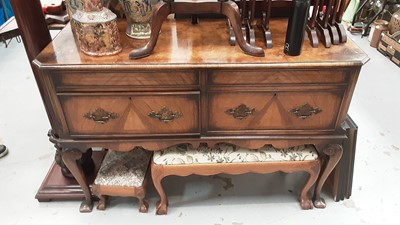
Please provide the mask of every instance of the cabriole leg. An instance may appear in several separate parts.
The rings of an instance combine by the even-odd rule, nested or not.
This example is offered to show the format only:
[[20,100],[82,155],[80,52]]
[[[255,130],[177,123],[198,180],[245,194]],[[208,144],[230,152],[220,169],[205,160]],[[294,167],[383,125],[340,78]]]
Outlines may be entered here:
[[314,208],[313,207],[312,201],[310,199],[308,194],[310,189],[316,182],[318,178],[318,176],[320,172],[321,167],[321,163],[319,160],[314,163],[309,171],[307,171],[309,174],[308,178],[304,186],[301,191],[300,196],[300,202],[301,208],[305,210],[310,209]]
[[314,200],[314,206],[317,208],[325,208],[326,204],[323,198],[320,197],[321,191],[324,184],[330,174],[337,164],[341,158],[342,157],[343,149],[342,145],[336,144],[332,145],[331,145],[323,150],[323,153],[329,157],[325,167],[317,182],[317,186],[315,190]]
[[62,157],[63,161],[81,187],[83,191],[85,196],[85,200],[82,203],[80,207],[80,212],[91,212],[93,207],[93,204],[90,190],[88,185],[86,181],[86,178],[83,172],[82,167],[78,160],[80,160],[82,156],[82,152],[76,149],[65,149],[62,153]]
[[167,214],[168,200],[166,196],[165,192],[161,183],[161,182],[164,177],[160,174],[157,172],[157,168],[152,164],[151,172],[152,174],[153,183],[158,193],[159,193],[160,199],[157,203],[156,210],[156,214],[159,215],[163,215]]

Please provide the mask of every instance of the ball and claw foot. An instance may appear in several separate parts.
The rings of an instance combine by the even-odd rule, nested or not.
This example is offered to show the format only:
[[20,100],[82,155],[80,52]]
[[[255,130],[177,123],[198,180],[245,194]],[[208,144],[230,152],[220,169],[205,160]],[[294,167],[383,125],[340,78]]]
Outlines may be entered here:
[[87,202],[85,201],[81,203],[80,208],[80,212],[82,213],[86,213],[91,212],[93,208],[93,203],[91,202]]
[[325,200],[322,198],[317,198],[319,199],[314,199],[314,206],[317,208],[325,208],[326,206]]
[[104,196],[100,196],[102,197],[99,197],[99,201],[97,207],[98,210],[105,210],[106,206],[106,198]]
[[103,203],[98,202],[100,203],[97,205],[97,209],[100,210],[105,210],[105,204]]
[[300,203],[302,209],[305,210],[313,209],[313,205],[311,200],[301,200]]
[[157,203],[156,214],[159,215],[166,215],[167,213],[167,204],[162,204],[161,201],[158,201]]
[[140,200],[139,203],[139,212],[143,213],[147,213],[148,211],[149,205],[147,201],[145,200]]

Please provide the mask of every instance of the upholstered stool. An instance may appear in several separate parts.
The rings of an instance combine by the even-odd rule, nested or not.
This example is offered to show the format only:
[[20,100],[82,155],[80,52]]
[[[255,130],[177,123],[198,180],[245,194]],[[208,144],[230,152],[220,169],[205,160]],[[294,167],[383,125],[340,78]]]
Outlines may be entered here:
[[137,197],[139,201],[139,212],[148,212],[148,204],[145,198],[147,182],[147,172],[151,158],[152,153],[141,148],[135,148],[134,150],[127,152],[118,152],[110,150],[107,153],[102,163],[93,185],[93,192],[100,200],[97,209],[102,210],[106,209],[106,196],[119,196],[123,197],[128,196]]
[[302,171],[306,172],[310,175],[301,191],[299,199],[302,209],[311,209],[313,206],[308,196],[308,192],[315,183],[318,177],[321,168],[321,164],[316,150],[313,145],[306,145],[285,149],[276,149],[269,145],[256,150],[242,148],[235,145],[227,144],[217,144],[213,149],[203,145],[198,149],[192,149],[190,144],[186,144],[176,145],[160,151],[155,151],[151,165],[151,171],[153,182],[160,196],[160,200],[157,204],[156,214],[166,214],[168,202],[166,195],[161,183],[162,178],[170,175],[187,176],[191,174],[204,175],[213,175],[221,173],[230,174],[241,174],[250,172],[259,173],[270,173],[278,171],[289,173],[297,171]]

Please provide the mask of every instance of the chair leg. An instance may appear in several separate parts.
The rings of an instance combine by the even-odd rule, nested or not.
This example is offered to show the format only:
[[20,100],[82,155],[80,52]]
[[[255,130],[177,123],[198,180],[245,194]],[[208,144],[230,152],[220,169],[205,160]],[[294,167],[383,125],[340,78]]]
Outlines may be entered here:
[[312,47],[314,48],[318,48],[318,46],[319,42],[317,32],[315,28],[311,28],[308,24],[306,27],[306,31]]
[[261,57],[265,56],[265,54],[262,48],[258,47],[252,46],[248,43],[247,43],[242,35],[240,17],[236,10],[237,8],[237,4],[231,1],[226,1],[228,2],[221,2],[221,13],[228,17],[231,23],[233,30],[235,34],[235,39],[239,46],[245,54],[247,54],[253,56]]
[[129,54],[129,58],[132,59],[137,59],[145,57],[150,55],[155,47],[163,22],[171,12],[170,4],[168,2],[168,4],[162,1],[159,1],[155,6],[153,13],[152,20],[153,22],[150,39],[146,45],[143,48],[137,49],[132,50]]

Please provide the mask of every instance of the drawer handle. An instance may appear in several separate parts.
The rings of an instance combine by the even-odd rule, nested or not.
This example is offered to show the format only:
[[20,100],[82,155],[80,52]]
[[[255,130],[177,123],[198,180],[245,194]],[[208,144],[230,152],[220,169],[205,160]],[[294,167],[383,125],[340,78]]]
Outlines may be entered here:
[[296,116],[301,119],[305,119],[317,114],[323,111],[317,107],[316,108],[312,107],[309,103],[307,103],[303,105],[303,106],[295,108],[289,111],[290,112]]
[[236,119],[242,120],[246,118],[247,116],[254,115],[255,111],[256,111],[255,108],[252,108],[252,109],[248,107],[244,104],[240,104],[240,105],[233,109],[229,109],[224,112],[226,113],[233,116]]
[[85,114],[84,117],[88,119],[90,119],[100,124],[104,124],[108,122],[110,119],[114,119],[118,117],[118,114],[111,112],[107,112],[103,109],[102,108],[98,108],[94,111],[96,112],[90,113],[90,112]]
[[159,119],[161,122],[165,123],[169,123],[182,116],[184,115],[180,112],[175,111],[175,112],[172,111],[167,108],[168,107],[163,106],[160,111],[156,112],[154,110],[147,115],[153,118]]

